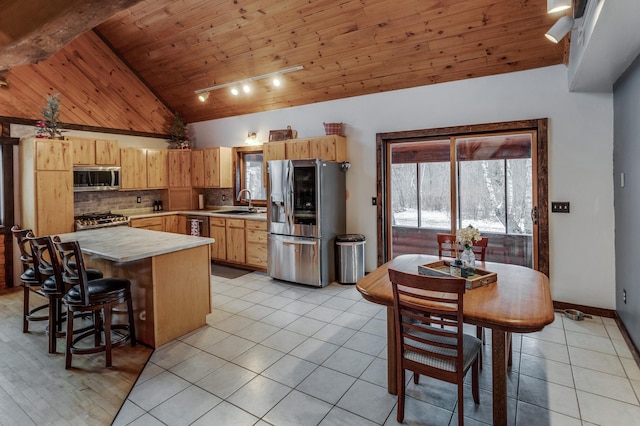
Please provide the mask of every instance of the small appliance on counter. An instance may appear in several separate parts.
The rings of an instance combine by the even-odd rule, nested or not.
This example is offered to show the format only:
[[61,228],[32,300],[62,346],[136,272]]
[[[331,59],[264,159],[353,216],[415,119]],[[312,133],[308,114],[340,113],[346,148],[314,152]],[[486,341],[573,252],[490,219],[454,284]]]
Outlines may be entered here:
[[125,215],[106,212],[108,213],[88,213],[74,217],[75,227],[76,231],[116,226],[129,226],[129,218]]

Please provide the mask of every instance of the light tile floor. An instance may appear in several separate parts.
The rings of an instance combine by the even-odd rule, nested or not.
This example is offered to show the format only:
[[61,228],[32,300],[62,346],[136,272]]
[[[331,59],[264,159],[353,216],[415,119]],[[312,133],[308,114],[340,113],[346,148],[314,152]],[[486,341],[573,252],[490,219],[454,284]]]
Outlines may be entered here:
[[[207,326],[158,348],[152,356],[113,424],[116,425],[396,425],[397,398],[386,391],[386,308],[364,301],[354,286],[334,283],[324,288],[313,288],[276,281],[261,273],[255,272],[233,280],[211,277],[213,311],[207,318]],[[614,320],[597,317],[578,322],[556,315],[555,321],[541,332],[513,336],[513,365],[508,376],[508,424],[523,425],[640,425],[640,372]],[[422,377],[420,385],[414,385],[408,374],[405,423],[415,425],[457,425],[456,386]],[[481,402],[477,407],[471,398],[470,375],[466,378],[465,416],[467,425],[491,424],[491,339],[488,335],[483,357],[486,368],[480,374]]]

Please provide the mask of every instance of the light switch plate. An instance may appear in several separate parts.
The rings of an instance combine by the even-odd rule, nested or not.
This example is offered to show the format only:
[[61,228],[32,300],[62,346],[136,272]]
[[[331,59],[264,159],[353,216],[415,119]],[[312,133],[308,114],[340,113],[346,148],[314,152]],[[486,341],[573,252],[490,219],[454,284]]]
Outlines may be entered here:
[[569,213],[570,211],[570,203],[568,202],[552,202],[551,205],[551,210],[552,212],[563,213]]

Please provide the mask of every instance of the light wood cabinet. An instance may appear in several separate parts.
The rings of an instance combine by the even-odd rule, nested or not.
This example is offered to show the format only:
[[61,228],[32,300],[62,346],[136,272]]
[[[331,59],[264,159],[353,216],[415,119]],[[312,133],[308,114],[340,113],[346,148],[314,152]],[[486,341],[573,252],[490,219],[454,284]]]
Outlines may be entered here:
[[346,137],[335,135],[328,136],[309,139],[310,157],[313,158],[320,158],[327,161],[333,161],[342,162],[347,161],[346,148]]
[[267,221],[235,219],[216,217],[211,216],[210,219],[210,237],[215,239],[217,242],[211,245],[211,258],[215,260],[238,264],[262,270],[266,270],[267,264]]
[[302,159],[319,158],[328,161],[333,161],[342,162],[347,161],[347,157],[346,138],[338,135],[329,135],[303,139],[293,139],[282,142],[269,142],[263,144],[264,175],[264,182],[267,183],[267,161],[273,160],[294,159]]
[[70,140],[72,147],[73,165],[90,165],[95,164],[95,143],[93,139],[81,138],[73,138],[65,137],[65,140]]
[[299,139],[295,140],[290,140],[285,142],[285,151],[287,159],[305,159],[312,158],[310,154],[310,144],[308,139]]
[[268,237],[267,232],[267,221],[259,221],[245,220],[245,236],[246,240],[245,244],[246,252],[246,264],[261,268],[267,268],[267,241]]
[[164,224],[162,216],[156,216],[154,217],[138,218],[130,220],[130,227],[151,230],[160,231],[164,231]]
[[83,138],[77,137],[64,137],[71,142],[73,151],[72,156],[74,165],[87,165],[110,166],[117,166],[119,163],[119,155],[118,144],[117,140],[97,139]]
[[168,150],[169,174],[169,188],[180,188],[191,187],[191,150]]
[[95,141],[95,165],[113,166],[117,166],[119,163],[119,148],[117,140],[97,139]]
[[215,243],[211,244],[211,259],[216,260],[226,260],[226,220],[223,218],[210,217],[210,237],[215,239]]
[[204,150],[205,183],[205,187],[216,188],[233,188],[233,153],[232,148],[226,147],[218,147]]
[[130,227],[159,231],[183,234],[186,226],[185,217],[177,214],[172,214],[168,215],[161,215],[149,217],[130,219]]
[[233,185],[233,163],[232,148],[226,147],[211,148],[191,151],[191,186],[198,188],[231,188]]
[[175,214],[170,215],[162,216],[163,222],[163,231],[167,232],[183,234],[186,227],[185,217],[181,215]]
[[191,150],[191,186],[195,187],[200,188],[205,186],[205,178],[204,155],[204,150]]
[[162,189],[168,187],[168,150],[164,149],[148,149],[146,153],[147,183],[147,187],[150,189]]
[[263,167],[264,173],[263,182],[266,187],[268,180],[268,166],[267,162],[273,160],[282,160],[286,159],[286,149],[285,142],[281,141],[276,142],[269,142],[263,144]]
[[20,171],[21,216],[20,225],[24,228],[32,229],[36,236],[49,235],[73,232],[74,228],[72,156],[72,149],[69,141],[28,138],[20,141],[19,147]]
[[66,141],[42,139],[35,139],[35,148],[36,170],[61,171],[68,171],[72,169],[72,157],[70,144]]
[[245,264],[245,237],[244,220],[238,219],[226,219],[226,252],[227,260],[231,262],[241,263]]
[[121,166],[121,190],[147,189],[147,169],[146,150],[135,148],[123,148],[120,150]]
[[264,161],[277,160],[281,160],[286,159],[286,149],[285,142],[269,142],[263,144],[263,157]]

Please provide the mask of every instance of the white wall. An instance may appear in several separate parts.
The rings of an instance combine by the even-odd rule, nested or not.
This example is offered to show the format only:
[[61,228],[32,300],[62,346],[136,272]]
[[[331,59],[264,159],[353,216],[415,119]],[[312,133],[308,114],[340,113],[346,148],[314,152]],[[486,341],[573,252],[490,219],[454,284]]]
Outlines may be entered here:
[[613,135],[613,98],[611,93],[601,94],[569,93],[567,87],[567,71],[564,65],[351,98],[274,111],[190,124],[197,147],[241,145],[248,131],[256,131],[260,140],[267,140],[269,129],[281,129],[289,125],[298,132],[298,137],[324,135],[322,122],[343,122],[347,124],[348,156],[352,166],[347,175],[347,232],[364,234],[367,238],[366,271],[376,268],[376,208],[371,205],[371,197],[376,196],[376,133],[528,119],[549,118],[549,201],[571,201],[571,214],[550,214],[550,280],[553,300],[615,310],[614,263],[614,219],[612,169]]

